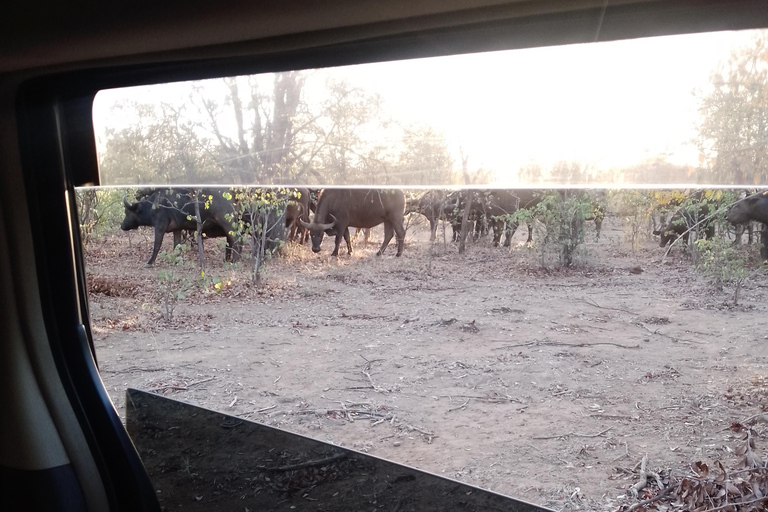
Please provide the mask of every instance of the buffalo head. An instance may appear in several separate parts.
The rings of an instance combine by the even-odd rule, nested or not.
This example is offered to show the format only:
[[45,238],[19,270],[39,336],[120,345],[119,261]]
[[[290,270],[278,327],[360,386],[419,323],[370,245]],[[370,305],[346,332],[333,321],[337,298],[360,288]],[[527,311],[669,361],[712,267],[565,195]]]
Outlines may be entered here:
[[139,203],[130,203],[124,195],[123,202],[125,210],[125,216],[121,224],[121,229],[125,231],[136,229],[141,225],[138,213],[139,207]]
[[652,234],[660,237],[659,247],[666,247],[669,243],[674,241],[678,237],[678,233],[674,231],[666,229],[660,230],[654,230]]
[[332,222],[328,223],[318,223],[313,220],[312,222],[308,223],[300,219],[298,220],[302,226],[310,232],[312,243],[312,251],[316,253],[320,252],[323,238],[326,231],[330,231],[336,225],[336,218],[330,215]]

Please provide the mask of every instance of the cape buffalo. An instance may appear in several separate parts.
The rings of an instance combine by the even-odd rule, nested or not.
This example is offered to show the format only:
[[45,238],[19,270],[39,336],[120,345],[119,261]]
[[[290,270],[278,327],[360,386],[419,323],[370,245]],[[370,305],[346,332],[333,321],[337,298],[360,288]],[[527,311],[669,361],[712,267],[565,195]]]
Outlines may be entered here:
[[291,200],[287,205],[285,217],[286,228],[289,233],[288,240],[293,241],[297,239],[302,245],[305,241],[306,230],[298,220],[309,221],[310,201],[310,191],[306,188],[296,188],[291,191]]
[[[507,216],[521,209],[534,207],[541,201],[541,192],[527,189],[522,190],[493,190],[481,192],[483,213],[489,221],[493,231],[493,246],[499,247],[502,233],[505,233],[504,247],[510,247],[511,239],[519,224],[511,221]],[[532,226],[528,224],[528,243],[532,242]]]
[[710,213],[709,207],[706,203],[696,207],[684,207],[677,210],[663,230],[654,230],[652,234],[660,236],[659,247],[664,247],[669,244],[674,242],[677,238],[682,237],[684,242],[688,242],[690,232],[698,228],[705,238],[709,239],[713,238],[715,227],[712,220],[705,220]]
[[[160,250],[165,233],[174,232],[174,244],[180,243],[181,230],[197,230],[195,206],[196,200],[192,191],[180,188],[147,190],[139,201],[131,203],[124,197],[125,217],[121,224],[121,229],[125,231],[136,229],[141,226],[152,226],[154,230],[154,244],[150,259],[146,262],[146,266],[152,266]],[[199,208],[203,225],[203,233],[208,237],[226,237],[227,241],[226,259],[236,260],[235,240],[231,233],[233,220],[227,220],[228,216],[234,214],[233,202],[222,195],[227,191],[215,190],[200,190],[201,203]]]
[[[592,208],[591,214],[583,218],[583,220],[594,220],[596,228],[596,239],[599,239],[602,224],[605,214],[605,210],[599,199],[591,192],[585,190],[573,189],[545,190],[522,189],[512,190],[500,189],[496,190],[487,190],[478,192],[480,198],[478,202],[483,216],[487,219],[493,230],[493,243],[497,248],[500,244],[502,234],[505,234],[504,247],[510,247],[511,239],[518,227],[518,223],[511,220],[509,216],[520,209],[528,209],[535,208],[549,194],[556,193],[563,197],[567,194],[578,194],[582,200],[591,202]],[[532,226],[529,222],[527,243],[532,243]],[[473,203],[473,208],[477,208]]]
[[450,195],[446,191],[438,190],[429,190],[420,197],[409,201],[406,208],[406,213],[418,213],[426,217],[430,224],[430,238],[433,242],[436,237],[436,233],[438,222],[441,218],[452,221],[452,226],[456,216],[456,212],[459,204],[458,198]]
[[301,224],[310,231],[314,253],[321,251],[321,244],[325,233],[335,233],[335,247],[332,255],[337,256],[342,237],[346,241],[349,255],[352,252],[349,227],[372,228],[384,222],[384,241],[376,255],[382,255],[393,235],[397,235],[397,257],[403,253],[405,230],[403,221],[405,202],[404,193],[400,190],[350,189],[324,189],[319,196],[314,219],[310,224],[300,219]]
[[761,231],[761,241],[763,246],[761,249],[761,256],[764,260],[768,260],[768,191],[750,195],[734,204],[729,210],[726,215],[726,220],[735,226],[743,225],[751,221],[759,222],[763,224]]

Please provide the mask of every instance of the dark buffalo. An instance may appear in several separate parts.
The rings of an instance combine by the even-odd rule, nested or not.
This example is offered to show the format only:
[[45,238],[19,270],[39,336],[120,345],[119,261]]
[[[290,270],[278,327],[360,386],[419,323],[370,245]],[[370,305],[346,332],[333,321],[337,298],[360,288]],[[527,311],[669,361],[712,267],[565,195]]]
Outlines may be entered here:
[[335,234],[335,248],[332,255],[337,256],[342,237],[346,241],[349,255],[352,252],[349,227],[372,228],[384,222],[384,241],[376,255],[382,255],[393,235],[397,235],[397,257],[403,253],[405,230],[403,221],[405,202],[404,193],[399,190],[342,189],[325,189],[319,196],[313,223],[299,222],[310,231],[313,252],[320,252],[324,233]]
[[[596,239],[599,239],[601,228],[605,215],[604,207],[598,198],[588,191],[575,189],[545,190],[521,189],[517,190],[488,190],[480,192],[480,202],[483,214],[491,226],[494,234],[493,243],[497,248],[500,244],[502,234],[505,234],[504,247],[510,247],[511,239],[518,227],[518,223],[511,220],[510,215],[521,209],[531,209],[537,207],[548,194],[556,193],[563,197],[567,194],[580,194],[582,199],[590,201],[592,206],[590,215],[585,216],[583,220],[594,220],[596,229]],[[532,226],[529,222],[527,243],[532,243]]]
[[761,256],[764,260],[768,260],[768,191],[750,195],[734,204],[729,210],[726,215],[726,220],[735,226],[740,226],[753,221],[762,223],[761,234],[761,239],[762,245],[761,252]]
[[675,212],[663,230],[654,230],[652,234],[660,236],[659,247],[665,247],[682,236],[684,243],[688,243],[689,236],[690,232],[695,230],[702,234],[706,239],[710,239],[714,237],[715,226],[711,219],[706,219],[710,214],[710,207],[706,203],[701,205],[692,207],[682,207]]
[[289,241],[294,241],[298,238],[299,243],[303,244],[306,240],[307,232],[299,221],[309,222],[310,202],[310,191],[306,188],[297,188],[291,190],[291,199],[286,208],[285,222]]
[[[541,192],[529,189],[521,190],[490,190],[480,192],[482,213],[488,221],[493,231],[493,245],[498,248],[503,232],[505,236],[504,247],[510,247],[511,239],[519,225],[508,217],[519,209],[534,208],[541,200]],[[532,226],[528,224],[528,242],[532,242]]]
[[[418,213],[426,217],[430,225],[430,239],[434,240],[436,236],[436,232],[439,220],[442,219],[449,220],[454,228],[454,242],[457,239],[455,222],[457,219],[458,205],[459,207],[458,197],[449,194],[445,191],[439,190],[429,190],[419,197],[408,201],[406,208],[406,213]],[[458,218],[458,229],[460,232],[460,215]]]
[[[495,190],[471,191],[472,200],[468,218],[469,226],[473,228],[475,240],[492,228],[494,232],[494,245],[498,246],[508,214],[514,213],[517,209],[535,206],[529,191]],[[425,215],[430,222],[433,234],[439,218],[444,218],[450,222],[453,230],[453,242],[458,241],[461,235],[461,224],[466,201],[467,191],[457,191],[447,194],[436,191],[429,191],[421,197],[415,210]],[[507,245],[518,224],[508,224],[508,234]]]
[[[140,200],[132,203],[124,198],[125,216],[120,228],[125,231],[136,229],[141,226],[151,226],[154,230],[154,242],[152,254],[145,266],[152,266],[160,250],[165,233],[173,232],[175,245],[181,242],[181,230],[197,230],[195,206],[196,199],[193,192],[188,189],[177,188],[145,190]],[[227,243],[226,259],[236,260],[237,254],[232,249],[236,247],[234,238],[231,233],[234,210],[232,201],[221,195],[227,191],[213,190],[201,190],[200,195],[200,211],[203,233],[207,237],[226,237]]]

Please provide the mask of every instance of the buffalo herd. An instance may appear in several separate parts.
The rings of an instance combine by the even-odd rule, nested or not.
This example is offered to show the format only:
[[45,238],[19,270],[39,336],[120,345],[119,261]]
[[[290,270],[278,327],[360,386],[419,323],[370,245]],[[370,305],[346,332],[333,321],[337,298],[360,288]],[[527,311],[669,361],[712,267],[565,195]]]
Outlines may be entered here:
[[[305,188],[283,189],[280,198],[284,207],[278,211],[280,229],[275,237],[304,243],[311,238],[313,252],[320,253],[324,235],[335,237],[333,256],[337,256],[342,239],[346,242],[348,255],[352,253],[349,228],[368,229],[384,224],[384,240],[376,255],[382,255],[392,238],[396,235],[397,257],[403,253],[405,235],[404,214],[421,214],[429,221],[431,240],[435,240],[438,223],[442,220],[452,224],[454,242],[460,237],[463,211],[469,205],[468,219],[474,238],[492,232],[494,246],[499,246],[504,235],[504,246],[509,247],[518,224],[514,212],[537,207],[546,195],[559,194],[563,196],[574,192],[566,190],[501,189],[448,191],[442,190],[429,190],[406,200],[403,190],[389,189],[330,188],[318,191]],[[238,232],[259,225],[255,211],[243,207],[237,194],[225,189],[152,188],[137,191],[134,203],[123,198],[125,215],[120,229],[129,230],[148,225],[154,229],[154,245],[147,266],[154,264],[166,233],[174,233],[174,247],[181,242],[182,230],[195,231],[199,229],[204,237],[226,237],[225,260],[236,261],[240,250]],[[701,237],[712,238],[714,231],[710,205],[700,197],[693,196],[693,206],[680,207],[662,227],[654,231],[662,247],[679,238],[686,241],[694,226]],[[727,209],[726,219],[736,227],[753,221],[768,225],[768,191],[745,196]],[[604,200],[595,192],[576,191],[592,205],[583,220],[594,220],[598,238],[605,213]],[[761,256],[768,260],[768,234],[763,227]],[[532,227],[528,224],[528,242],[532,237]]]

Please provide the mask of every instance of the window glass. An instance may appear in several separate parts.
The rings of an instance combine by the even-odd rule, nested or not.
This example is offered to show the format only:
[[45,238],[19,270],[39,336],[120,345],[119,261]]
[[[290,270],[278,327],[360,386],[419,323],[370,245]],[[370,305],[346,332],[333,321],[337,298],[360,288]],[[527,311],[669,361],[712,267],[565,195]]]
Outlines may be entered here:
[[[666,485],[709,466],[740,472],[760,430],[747,422],[766,408],[765,319],[768,198],[759,187],[767,183],[768,49],[765,31],[704,34],[445,57],[157,85],[99,92],[93,107],[102,186],[77,190],[95,342],[104,381],[120,414],[125,415],[125,388],[134,387],[379,456],[553,508],[614,509],[640,500],[626,490],[641,477],[635,468],[647,453],[646,467]],[[178,463],[162,471],[194,474],[194,467]]]

